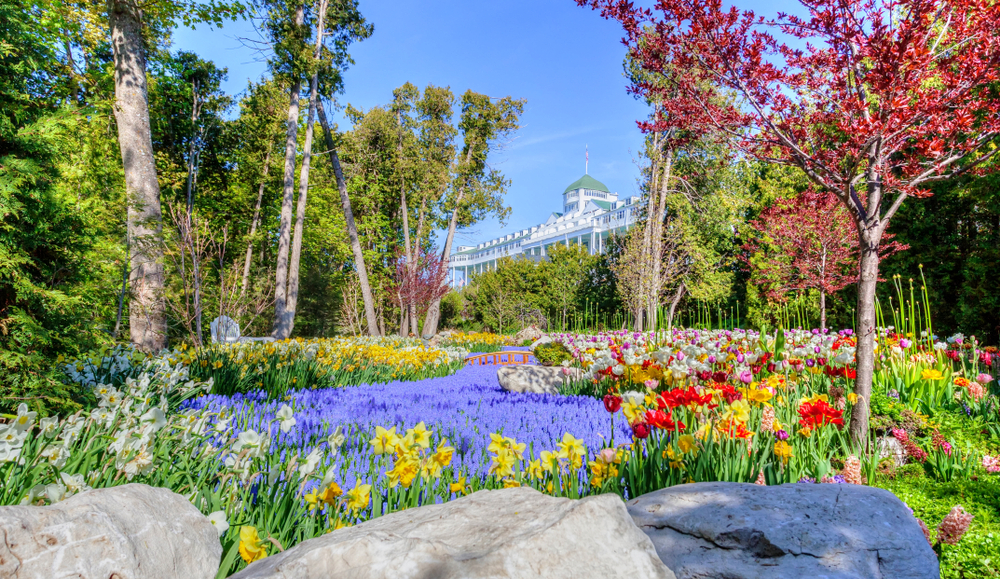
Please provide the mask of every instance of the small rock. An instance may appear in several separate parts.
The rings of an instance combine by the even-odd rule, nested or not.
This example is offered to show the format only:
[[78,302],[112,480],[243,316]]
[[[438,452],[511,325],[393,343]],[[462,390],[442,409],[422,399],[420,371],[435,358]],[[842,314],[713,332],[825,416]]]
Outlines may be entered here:
[[550,343],[553,341],[548,335],[543,335],[535,341],[529,346],[529,349],[533,350],[540,345]]
[[891,457],[896,467],[903,466],[906,462],[906,452],[904,447],[900,441],[894,437],[890,436],[877,438],[877,447],[880,459]]
[[635,523],[651,538],[662,561],[682,579],[939,579],[938,560],[909,509],[891,492],[878,488],[847,484],[787,484],[775,486],[717,482],[680,485],[643,495],[626,503]]
[[551,367],[532,365],[522,365],[500,367],[496,373],[501,387],[508,392],[523,393],[533,393],[558,394],[564,382],[582,379],[582,372],[577,368],[566,368],[567,374],[562,367],[557,366]]
[[85,579],[214,579],[223,553],[216,529],[187,499],[167,489],[138,484],[128,484],[123,486],[87,491],[50,506],[0,506],[0,577],[7,579],[43,579],[62,578]]
[[539,340],[544,334],[537,326],[532,325],[516,333],[513,339],[515,345],[520,345],[529,340],[533,342]]
[[648,538],[632,523],[619,496],[603,495],[576,500],[549,497],[527,487],[478,492],[443,504],[428,505],[391,514],[315,538],[250,565],[230,579],[327,579],[331,578],[370,579],[529,579],[578,579],[591,577],[605,579],[674,579],[674,574],[660,562]]

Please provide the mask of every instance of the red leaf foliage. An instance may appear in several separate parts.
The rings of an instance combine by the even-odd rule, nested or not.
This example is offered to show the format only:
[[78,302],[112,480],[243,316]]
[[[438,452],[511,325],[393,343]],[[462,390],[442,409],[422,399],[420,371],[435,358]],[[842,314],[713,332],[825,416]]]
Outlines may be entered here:
[[[749,223],[754,236],[742,246],[744,261],[755,268],[764,293],[771,299],[780,300],[790,291],[812,289],[833,293],[859,281],[858,240],[855,227],[847,212],[831,192],[806,191],[791,199],[781,199],[760,213],[758,218]],[[884,257],[908,247],[891,240],[891,235],[886,233],[879,247],[879,256]]]

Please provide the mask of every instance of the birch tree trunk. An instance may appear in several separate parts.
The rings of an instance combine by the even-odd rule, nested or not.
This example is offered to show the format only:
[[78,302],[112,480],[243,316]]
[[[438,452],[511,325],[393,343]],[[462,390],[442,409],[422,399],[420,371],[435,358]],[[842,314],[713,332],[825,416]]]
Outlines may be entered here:
[[[415,242],[417,248],[423,237],[423,231],[425,220],[426,199],[422,199],[418,215],[418,222],[416,231]],[[417,310],[415,302],[409,305],[409,317],[411,326],[410,331],[415,335],[420,335],[419,322]],[[414,263],[414,268],[417,266]]]
[[649,329],[655,331],[657,326],[658,309],[664,281],[662,272],[663,246],[663,222],[669,188],[669,182],[672,174],[673,148],[668,148],[665,154],[665,159],[663,163],[663,174],[660,180],[656,206],[654,207],[655,215],[650,217],[650,222],[652,226],[651,239],[651,255],[652,263],[651,284],[649,300]]
[[131,341],[143,351],[156,353],[167,346],[167,328],[163,298],[164,278],[162,236],[162,214],[149,119],[146,68],[141,27],[141,8],[135,0],[109,0],[108,10],[115,67],[115,116],[121,155],[123,161],[128,208],[127,213],[127,229],[132,248],[130,280],[132,291],[129,309]]
[[[292,333],[297,306],[302,241],[304,232],[304,221],[307,204],[311,156],[318,92],[318,72],[313,72],[310,83],[310,93],[302,161],[299,183],[299,191],[289,267],[286,308],[282,311],[277,330],[282,339],[288,339]],[[314,59],[318,64],[324,34],[324,20],[327,4],[326,0],[320,0],[318,8],[317,35]]]
[[367,274],[366,266],[350,201],[338,156],[335,149],[332,135],[322,102],[317,101],[317,110],[320,122],[324,132],[326,146],[329,152],[330,161],[334,171],[345,217],[346,224],[357,271],[365,309],[366,322],[369,335],[374,336],[380,335],[374,308],[374,301]]
[[[413,260],[413,254],[411,251],[411,245],[407,202],[405,188],[401,186],[400,195],[403,229],[404,243],[404,253],[406,262],[405,266],[408,272],[408,276],[412,279],[414,267]],[[401,318],[400,335],[404,337],[407,335],[410,324],[410,318],[412,305],[401,296],[400,304],[401,306]]]
[[[296,161],[298,118],[301,82],[296,78],[292,80],[289,92],[290,96],[287,124],[282,206],[280,211],[278,245],[275,281],[275,315],[272,336],[279,340],[281,334],[280,327],[287,304],[288,261],[289,257],[294,188],[294,172]],[[296,12],[295,26],[301,26],[304,19],[304,6],[299,5]]]
[[667,321],[668,325],[668,332],[672,330],[672,325],[676,310],[686,290],[686,286],[682,280],[676,289],[668,311],[668,317]]
[[[430,305],[426,314],[423,328],[421,335],[426,338],[433,337],[437,332],[437,327],[440,320],[440,298],[436,298]],[[448,261],[454,236],[457,226],[458,211],[465,192],[464,189],[460,189],[449,223],[448,229],[442,255],[442,259]]]
[[247,290],[251,266],[253,237],[258,226],[262,199],[269,170],[270,158],[270,149],[265,155],[263,171],[257,199],[249,233],[249,236],[242,278],[241,293],[241,297],[245,295]]

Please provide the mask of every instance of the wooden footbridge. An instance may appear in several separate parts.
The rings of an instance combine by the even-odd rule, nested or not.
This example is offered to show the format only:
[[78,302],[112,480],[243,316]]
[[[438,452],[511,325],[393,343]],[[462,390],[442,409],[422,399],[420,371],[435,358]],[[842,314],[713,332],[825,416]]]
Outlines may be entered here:
[[466,365],[518,365],[534,363],[536,360],[532,352],[528,351],[502,351],[500,352],[477,354],[466,358]]

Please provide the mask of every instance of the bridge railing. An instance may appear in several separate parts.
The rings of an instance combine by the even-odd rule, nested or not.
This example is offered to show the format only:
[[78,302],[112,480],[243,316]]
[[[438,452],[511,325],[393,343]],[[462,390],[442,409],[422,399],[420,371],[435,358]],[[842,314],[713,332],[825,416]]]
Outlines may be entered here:
[[473,355],[466,358],[466,365],[514,365],[529,364],[537,361],[531,351],[502,351],[496,352]]

